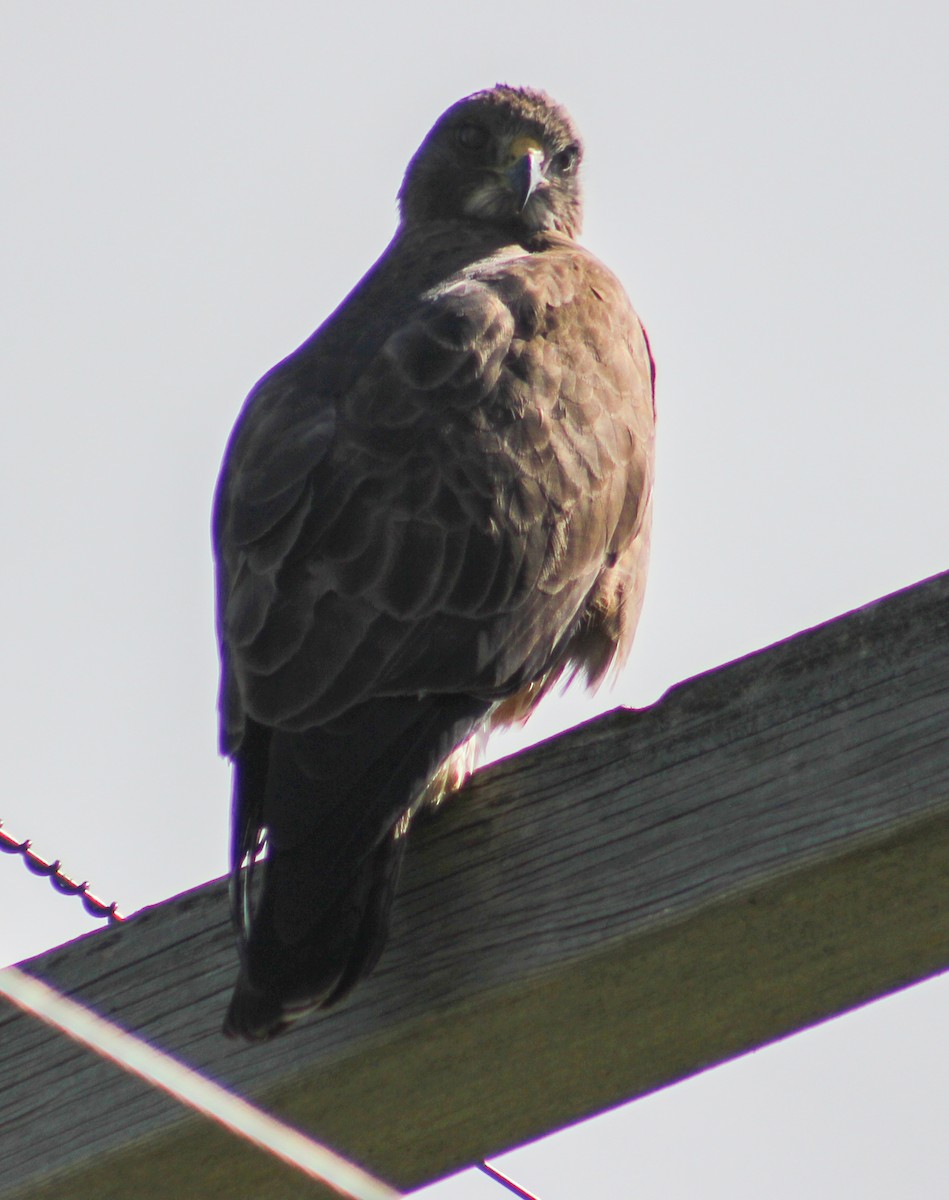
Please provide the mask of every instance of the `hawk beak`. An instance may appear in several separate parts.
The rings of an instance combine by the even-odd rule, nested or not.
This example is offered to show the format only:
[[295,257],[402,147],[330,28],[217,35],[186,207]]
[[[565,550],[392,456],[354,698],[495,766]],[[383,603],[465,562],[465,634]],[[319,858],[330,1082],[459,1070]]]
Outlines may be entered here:
[[542,147],[531,139],[519,138],[512,144],[511,151],[512,160],[505,173],[510,187],[516,199],[518,212],[523,211],[530,198],[540,185],[546,182],[544,171],[544,153]]

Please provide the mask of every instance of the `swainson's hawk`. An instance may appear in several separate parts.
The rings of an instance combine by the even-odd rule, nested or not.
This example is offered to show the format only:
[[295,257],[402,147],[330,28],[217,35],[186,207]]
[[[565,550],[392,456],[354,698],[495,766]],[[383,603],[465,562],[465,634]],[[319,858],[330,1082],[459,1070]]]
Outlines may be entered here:
[[[439,119],[409,164],[400,193],[401,224],[382,257],[320,328],[253,388],[230,438],[216,494],[214,525],[222,670],[221,749],[234,760],[232,856],[236,920],[243,932],[242,963],[224,1031],[249,1038],[269,1037],[306,1011],[335,1002],[373,968],[384,946],[390,909],[412,815],[465,778],[484,730],[525,716],[564,671],[595,684],[627,655],[641,605],[649,540],[654,438],[653,371],[646,336],[617,278],[574,240],[580,229],[580,141],[567,113],[540,91],[499,86],[459,101]],[[241,864],[254,858],[266,831],[263,892],[253,913]]]

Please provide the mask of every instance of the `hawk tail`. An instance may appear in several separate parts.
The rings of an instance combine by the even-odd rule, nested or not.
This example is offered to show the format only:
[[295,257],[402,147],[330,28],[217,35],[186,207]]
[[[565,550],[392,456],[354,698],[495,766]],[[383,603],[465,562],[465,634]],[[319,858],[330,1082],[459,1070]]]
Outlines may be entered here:
[[[298,943],[288,945],[274,934],[272,905],[268,901],[273,892],[266,887],[253,922],[253,945],[248,948],[254,963],[253,978],[249,970],[247,949],[222,1029],[227,1036],[257,1041],[267,1039],[316,1009],[329,1007],[344,998],[356,984],[373,970],[385,946],[390,912],[404,858],[406,822],[399,822],[366,858],[337,900]],[[280,869],[279,859],[264,864],[264,870]]]
[[[480,739],[469,736],[480,726],[490,702],[464,696],[377,700],[355,708],[335,722],[294,734],[268,730],[250,720],[236,761],[232,817],[231,902],[241,959],[240,971],[223,1029],[226,1034],[261,1041],[279,1032],[301,1015],[335,1004],[374,968],[384,948],[392,904],[404,856],[411,814],[457,787],[471,768]],[[256,865],[264,838],[267,853]]]

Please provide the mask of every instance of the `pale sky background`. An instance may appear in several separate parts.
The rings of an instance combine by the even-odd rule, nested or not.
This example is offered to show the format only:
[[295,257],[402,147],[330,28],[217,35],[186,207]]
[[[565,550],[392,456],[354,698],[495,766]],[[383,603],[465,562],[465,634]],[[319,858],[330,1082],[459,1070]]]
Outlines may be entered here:
[[[228,770],[215,754],[216,663],[208,525],[211,494],[226,436],[250,385],[316,327],[383,249],[395,225],[395,196],[407,158],[448,103],[499,80],[544,87],[571,110],[586,140],[587,243],[620,276],[647,325],[659,365],[660,444],[653,570],[636,650],[613,695],[554,702],[527,730],[532,740],[617,703],[650,704],[671,684],[949,567],[949,415],[945,362],[949,336],[949,11],[943,3],[814,2],[496,3],[349,7],[315,3],[6,3],[0,67],[2,327],[3,787],[0,812],[8,827],[128,913],[225,872]],[[944,1195],[949,1152],[949,978],[943,977],[500,1160],[540,1200]],[[82,909],[5,857],[0,860],[0,962],[18,961],[90,929]],[[469,1172],[425,1191],[428,1200],[504,1200],[499,1186]]]

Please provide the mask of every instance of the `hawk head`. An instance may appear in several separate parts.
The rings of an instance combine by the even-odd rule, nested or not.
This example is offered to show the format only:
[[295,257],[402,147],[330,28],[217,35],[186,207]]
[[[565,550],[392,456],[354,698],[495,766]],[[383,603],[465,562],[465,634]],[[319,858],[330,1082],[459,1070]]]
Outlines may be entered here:
[[402,221],[414,225],[437,220],[461,219],[503,228],[522,238],[543,230],[555,230],[572,237],[579,233],[582,213],[578,172],[583,147],[567,113],[542,91],[500,86],[468,96],[448,109],[433,127],[410,162],[399,196]]

